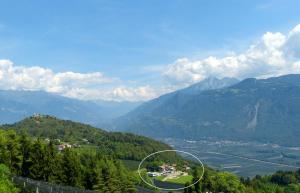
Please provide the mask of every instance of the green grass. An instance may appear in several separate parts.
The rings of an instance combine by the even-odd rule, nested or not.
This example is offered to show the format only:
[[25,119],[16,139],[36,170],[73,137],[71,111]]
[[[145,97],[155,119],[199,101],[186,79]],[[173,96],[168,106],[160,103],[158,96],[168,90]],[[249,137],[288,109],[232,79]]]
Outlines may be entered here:
[[[191,182],[193,180],[193,176],[192,175],[189,175],[185,176],[181,176],[177,178],[171,179],[166,180],[166,182],[169,182],[181,184],[185,184],[187,182]],[[158,180],[162,181],[165,177],[163,176],[159,176],[154,178],[157,180]]]
[[157,180],[162,181],[165,177],[166,176],[158,176],[154,178]]

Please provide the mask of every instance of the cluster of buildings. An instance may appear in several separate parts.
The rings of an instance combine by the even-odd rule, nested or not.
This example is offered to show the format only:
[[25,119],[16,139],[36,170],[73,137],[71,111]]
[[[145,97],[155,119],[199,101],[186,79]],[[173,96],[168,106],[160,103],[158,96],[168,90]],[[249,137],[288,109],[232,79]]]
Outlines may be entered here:
[[176,169],[176,164],[171,165],[165,164],[163,164],[163,165],[159,167],[162,174],[163,175],[165,175],[175,173]]
[[61,151],[67,148],[78,148],[82,146],[78,144],[75,144],[63,143],[58,145],[57,146],[58,150]]
[[148,176],[153,177],[161,176],[162,175],[167,176],[169,174],[175,173],[176,169],[175,166],[177,165],[172,165],[164,164],[160,166],[159,165],[159,170],[156,172],[147,172]]
[[60,152],[61,151],[67,148],[79,148],[82,146],[78,144],[76,144],[63,143],[58,145],[57,144],[57,148]]
[[57,145],[57,149],[60,151],[61,151],[67,148],[72,148],[72,145],[67,143],[62,143],[64,144]]
[[[67,142],[61,142],[61,140],[59,139],[54,139],[54,142],[59,145],[56,145],[58,151],[61,151],[67,148],[80,148],[81,146],[81,145],[74,143],[76,144],[65,143]],[[49,143],[51,141],[49,140],[51,139],[47,138],[44,140]]]
[[[176,164],[168,165],[169,164],[164,164],[160,166],[159,165],[159,170],[155,172],[147,172],[148,176],[153,177],[161,176],[165,176],[176,175],[183,174],[185,173],[181,171],[177,171],[176,168]],[[188,170],[191,168],[187,167],[186,166],[186,170]]]

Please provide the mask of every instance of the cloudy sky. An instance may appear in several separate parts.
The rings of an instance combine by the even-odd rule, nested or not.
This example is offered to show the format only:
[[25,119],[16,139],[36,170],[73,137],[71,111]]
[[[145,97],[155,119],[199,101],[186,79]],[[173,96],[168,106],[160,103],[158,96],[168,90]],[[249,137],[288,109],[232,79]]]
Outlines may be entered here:
[[214,0],[151,0],[147,1],[133,0],[76,0],[70,1],[52,0],[0,1],[0,90],[42,90],[70,97],[86,100],[128,100],[132,101],[147,100],[168,92],[190,85],[211,76],[220,78],[225,77],[235,77],[241,79],[249,77],[261,77],[275,76],[291,73],[300,73],[300,0],[253,0],[249,1],[231,0],[224,1]]

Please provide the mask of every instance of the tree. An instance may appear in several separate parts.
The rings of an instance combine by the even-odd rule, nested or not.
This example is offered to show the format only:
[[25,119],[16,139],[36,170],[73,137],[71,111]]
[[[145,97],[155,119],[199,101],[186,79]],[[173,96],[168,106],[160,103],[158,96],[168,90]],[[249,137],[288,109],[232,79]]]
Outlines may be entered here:
[[45,168],[47,167],[44,160],[45,156],[45,152],[43,146],[43,145],[40,139],[39,139],[37,140],[36,140],[32,147],[29,155],[29,159],[31,163],[29,176],[34,179],[39,180],[43,180],[45,181],[47,179],[46,176]]
[[202,174],[201,167],[196,167],[194,170],[193,174],[193,178],[194,188],[196,193],[201,193],[201,188],[199,179],[200,179]]
[[129,177],[131,176],[126,169],[121,163],[120,161],[115,161],[115,164],[117,168],[117,173],[119,180],[120,178],[121,184],[120,182],[122,192],[131,193],[136,193],[137,191],[134,185],[133,180],[133,179]]
[[103,191],[106,193],[121,193],[120,179],[118,177],[118,172],[116,167],[111,160],[106,159],[105,161],[105,165],[102,171],[102,173],[104,184]]
[[209,191],[213,190],[213,182],[212,178],[214,174],[215,175],[214,173],[207,169],[204,173],[203,176],[203,177],[201,181],[202,191],[205,192],[211,192]]
[[8,165],[11,171],[15,173],[17,173],[20,171],[21,165],[21,157],[20,148],[20,144],[18,140],[18,137],[15,131],[10,130],[6,133],[7,141],[6,147],[8,154]]
[[277,172],[271,176],[271,182],[281,185],[287,185],[293,183],[297,183],[297,179],[295,175],[291,172]]
[[62,182],[67,185],[74,186],[80,186],[81,184],[81,165],[79,160],[79,156],[73,151],[72,150],[67,148],[63,151],[62,162]]
[[243,184],[242,184],[236,176],[227,172],[219,172],[213,177],[214,183],[211,191],[220,192],[240,193],[244,193],[245,192],[245,188]]
[[284,190],[284,193],[295,193],[300,192],[300,185],[293,184],[289,184]]
[[192,188],[191,183],[187,182],[185,184],[184,193],[191,193],[195,192],[193,190],[193,186]]
[[22,155],[21,164],[21,168],[20,175],[24,176],[25,177],[29,176],[31,163],[33,163],[30,160],[30,153],[32,144],[26,133],[22,133],[20,137],[21,157]]
[[46,181],[55,182],[60,178],[58,176],[59,174],[58,170],[60,169],[58,165],[59,165],[59,163],[57,157],[57,150],[54,145],[54,142],[51,140],[48,145],[44,146],[44,163],[45,167],[44,169],[45,175],[45,179]]
[[85,159],[83,161],[84,171],[83,184],[86,189],[95,190],[101,190],[102,188],[102,177],[101,175],[102,171],[100,167],[99,169],[99,164],[97,163],[96,156],[89,155],[85,155]]
[[3,193],[18,193],[19,191],[19,189],[14,186],[9,179],[10,179],[10,172],[8,167],[3,164],[0,164],[0,192]]

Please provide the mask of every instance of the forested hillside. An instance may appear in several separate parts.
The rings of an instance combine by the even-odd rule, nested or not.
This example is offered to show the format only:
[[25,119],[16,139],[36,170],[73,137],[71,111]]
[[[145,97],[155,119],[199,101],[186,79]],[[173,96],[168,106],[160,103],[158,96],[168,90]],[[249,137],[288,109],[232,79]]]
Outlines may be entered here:
[[114,132],[109,132],[84,124],[66,120],[61,120],[51,116],[45,115],[37,115],[25,119],[14,124],[1,126],[0,128],[6,130],[14,130],[18,133],[27,132],[31,137],[40,138],[57,139],[64,142],[86,145],[86,144],[93,145],[105,155],[113,155],[120,159],[140,160],[151,153],[161,150],[172,149],[171,147],[163,143],[153,140],[149,138],[128,133]]

